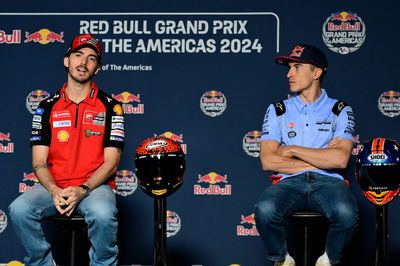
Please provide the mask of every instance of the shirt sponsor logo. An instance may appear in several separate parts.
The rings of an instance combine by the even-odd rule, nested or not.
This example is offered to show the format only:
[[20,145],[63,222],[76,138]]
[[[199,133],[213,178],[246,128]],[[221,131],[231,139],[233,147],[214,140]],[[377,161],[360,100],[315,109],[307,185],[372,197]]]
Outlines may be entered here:
[[124,131],[120,130],[111,130],[111,135],[117,136],[124,137]]
[[32,128],[35,129],[42,129],[42,127],[41,123],[33,122],[32,124]]
[[115,105],[113,109],[114,111],[117,115],[121,115],[123,114],[123,110],[121,106],[122,105],[116,104],[118,105]]
[[44,113],[44,109],[40,108],[38,108],[35,110],[35,114],[38,115],[42,115]]
[[68,111],[54,111],[53,114],[53,118],[67,118],[71,117],[70,112]]
[[42,121],[42,117],[39,115],[34,115],[33,117],[33,121],[37,122],[41,122]]
[[111,119],[112,117],[112,122],[119,122],[123,123],[124,121],[124,117],[122,116],[112,116]]
[[57,137],[60,142],[67,142],[69,140],[70,136],[68,132],[69,131],[63,130],[62,130],[58,132]]
[[297,136],[297,133],[294,131],[289,131],[288,133],[288,137],[291,138],[293,138]]
[[94,136],[101,136],[102,134],[101,132],[93,131],[89,129],[87,129],[83,132],[85,132],[85,136],[87,137]]
[[124,138],[112,136],[110,136],[110,140],[120,141],[123,142],[124,140]]
[[31,137],[30,140],[31,141],[37,141],[41,140],[41,137],[39,136],[33,136],[35,137]]
[[112,123],[111,125],[112,129],[119,129],[124,130],[124,123]]
[[86,110],[84,114],[84,124],[89,124],[101,126],[105,126],[105,112],[98,112],[87,110]]
[[61,121],[55,121],[53,122],[53,126],[54,128],[63,127],[71,127],[71,120],[65,120]]

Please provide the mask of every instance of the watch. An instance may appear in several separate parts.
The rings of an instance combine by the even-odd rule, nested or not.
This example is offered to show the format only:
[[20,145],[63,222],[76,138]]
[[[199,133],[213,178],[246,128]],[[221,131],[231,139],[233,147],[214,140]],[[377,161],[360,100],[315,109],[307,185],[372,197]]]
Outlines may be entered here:
[[86,197],[90,195],[91,190],[88,186],[84,185],[79,185],[79,187],[83,188],[85,191],[84,197]]

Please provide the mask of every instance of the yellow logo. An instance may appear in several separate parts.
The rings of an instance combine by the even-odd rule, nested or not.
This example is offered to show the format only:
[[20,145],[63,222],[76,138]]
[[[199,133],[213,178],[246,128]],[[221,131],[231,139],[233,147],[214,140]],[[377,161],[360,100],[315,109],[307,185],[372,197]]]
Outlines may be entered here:
[[70,136],[68,132],[64,130],[62,130],[58,132],[57,137],[60,142],[66,142],[68,141]]

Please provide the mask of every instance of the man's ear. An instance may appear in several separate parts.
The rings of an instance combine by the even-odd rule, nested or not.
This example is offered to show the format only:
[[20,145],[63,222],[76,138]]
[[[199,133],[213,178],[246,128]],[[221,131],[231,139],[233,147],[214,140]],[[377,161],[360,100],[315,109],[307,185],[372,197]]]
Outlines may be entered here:
[[64,57],[64,65],[67,69],[69,66],[69,58],[68,57]]
[[314,79],[316,80],[320,78],[323,73],[323,70],[320,68],[316,68],[314,71]]

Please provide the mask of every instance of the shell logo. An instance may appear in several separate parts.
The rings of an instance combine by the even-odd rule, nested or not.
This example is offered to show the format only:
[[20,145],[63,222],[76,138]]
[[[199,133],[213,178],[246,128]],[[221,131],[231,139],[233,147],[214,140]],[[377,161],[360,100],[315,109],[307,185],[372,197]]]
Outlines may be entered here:
[[117,115],[122,115],[123,114],[123,110],[121,106],[122,105],[117,104],[119,105],[115,105],[113,109],[114,111]]
[[64,130],[62,130],[58,132],[57,137],[60,142],[66,142],[68,141],[70,136],[68,132]]

